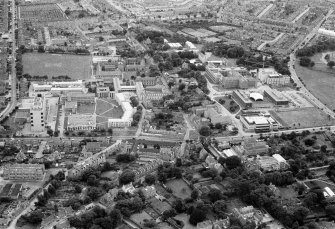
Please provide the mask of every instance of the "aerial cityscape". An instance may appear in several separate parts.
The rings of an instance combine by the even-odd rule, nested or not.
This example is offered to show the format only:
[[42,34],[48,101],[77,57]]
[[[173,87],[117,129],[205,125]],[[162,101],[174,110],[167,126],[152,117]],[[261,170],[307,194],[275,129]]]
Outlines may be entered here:
[[335,229],[335,0],[30,0],[0,0],[0,229],[243,229]]

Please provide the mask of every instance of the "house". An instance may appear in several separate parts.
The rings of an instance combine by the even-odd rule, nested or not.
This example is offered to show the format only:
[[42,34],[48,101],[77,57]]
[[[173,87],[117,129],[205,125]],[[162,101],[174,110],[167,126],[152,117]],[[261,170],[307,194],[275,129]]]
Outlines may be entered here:
[[125,185],[122,186],[122,191],[124,191],[126,193],[134,194],[134,193],[136,190],[132,183]]
[[261,211],[257,210],[252,206],[247,206],[237,209],[239,208],[234,208],[233,211],[234,216],[239,220],[242,225],[244,225],[248,222],[255,222],[257,226],[262,220],[263,219],[263,215]]
[[105,206],[108,207],[113,207],[115,203],[115,201],[114,200],[118,193],[118,189],[116,188],[112,188],[114,189],[110,189],[105,195],[100,198],[100,203]]
[[152,186],[147,186],[142,189],[142,191],[144,195],[146,198],[147,199],[153,197],[157,194],[154,185],[150,185]]

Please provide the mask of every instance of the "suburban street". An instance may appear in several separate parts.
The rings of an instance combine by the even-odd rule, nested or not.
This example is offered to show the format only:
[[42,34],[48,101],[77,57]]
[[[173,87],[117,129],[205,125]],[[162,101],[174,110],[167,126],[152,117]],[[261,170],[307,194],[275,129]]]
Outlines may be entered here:
[[11,27],[12,25],[11,32],[12,45],[11,72],[11,99],[10,104],[9,102],[7,106],[0,114],[0,121],[1,121],[14,110],[17,100],[17,86],[16,71],[15,67],[16,61],[16,41],[15,37],[16,19],[17,15],[16,14],[16,10],[15,1],[13,0],[11,2],[12,6],[11,7],[12,12],[12,16],[11,21],[12,19]]

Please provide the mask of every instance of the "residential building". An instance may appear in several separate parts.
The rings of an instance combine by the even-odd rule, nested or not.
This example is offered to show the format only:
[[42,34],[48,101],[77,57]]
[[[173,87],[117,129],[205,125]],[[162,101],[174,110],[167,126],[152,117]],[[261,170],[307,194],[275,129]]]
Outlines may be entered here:
[[280,168],[279,164],[276,159],[270,156],[261,156],[263,157],[258,156],[257,159],[257,163],[260,169],[265,172],[276,171],[280,170]]
[[135,193],[136,189],[133,185],[134,184],[130,183],[126,185],[123,185],[121,189],[122,189],[123,192],[133,194]]
[[[254,138],[249,138],[251,139],[246,139],[242,144],[240,155],[241,154],[250,156],[255,155],[264,154],[268,152],[269,148],[265,141],[260,141]],[[233,148],[236,150],[236,147]]]
[[152,186],[147,186],[143,188],[142,187],[142,191],[144,195],[146,198],[147,199],[155,196],[156,194],[157,196],[156,190],[154,185],[150,185]]
[[114,200],[117,195],[119,191],[117,188],[112,188],[114,189],[110,189],[105,195],[101,197],[99,202],[103,205],[110,208],[114,207],[114,206],[116,202]]
[[247,224],[245,223],[249,221],[251,222],[255,222],[257,226],[262,220],[263,216],[263,214],[258,210],[254,209],[254,207],[252,206],[248,206],[237,209],[239,208],[234,208],[233,210],[233,214],[235,215],[242,225]]
[[13,180],[32,181],[43,180],[44,176],[45,170],[44,164],[11,164],[13,165],[8,165],[4,166],[3,175],[4,179],[7,180]]
[[280,169],[285,170],[283,169],[288,169],[289,165],[285,159],[279,154],[273,154],[272,157],[276,159],[276,160],[279,165]]
[[228,216],[226,219],[222,219],[214,221],[208,220],[201,222],[197,224],[197,229],[225,229],[229,228],[230,224],[230,221]]

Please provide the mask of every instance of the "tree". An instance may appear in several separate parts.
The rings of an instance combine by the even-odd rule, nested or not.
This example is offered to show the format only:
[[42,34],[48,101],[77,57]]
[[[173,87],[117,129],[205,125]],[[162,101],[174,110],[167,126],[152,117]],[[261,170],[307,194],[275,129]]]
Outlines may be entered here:
[[133,107],[137,107],[139,104],[139,103],[136,97],[135,96],[131,96],[130,99],[131,104]]
[[55,194],[56,190],[52,185],[49,185],[48,190],[49,193],[51,194]]
[[200,128],[199,133],[201,135],[207,137],[211,134],[210,128],[208,126],[204,126]]
[[111,220],[111,224],[110,225],[112,229],[117,228],[117,226],[121,224],[122,220],[122,216],[120,211],[116,209],[115,209],[111,210],[111,211],[109,215]]
[[206,212],[205,212],[202,210],[198,208],[195,208],[191,214],[189,220],[190,224],[194,225],[195,226],[200,222],[204,221],[206,218]]
[[124,170],[120,176],[119,179],[119,183],[122,185],[128,184],[134,181],[135,179],[135,173],[133,171],[129,170]]
[[104,194],[102,189],[97,187],[88,187],[87,194],[87,196],[91,198],[93,201],[96,200]]
[[177,211],[176,213],[175,209],[168,209],[170,210],[165,210],[162,215],[162,219],[165,220],[169,218],[173,217],[177,215]]
[[213,203],[219,200],[221,200],[225,197],[224,196],[220,190],[216,189],[211,189],[208,193],[207,195],[210,201]]
[[145,177],[145,181],[148,185],[152,185],[155,184],[156,180],[156,176],[152,174],[147,174]]
[[225,213],[227,209],[227,206],[224,200],[219,200],[215,202],[213,206],[213,209],[216,214],[221,218],[223,218],[227,215]]
[[96,178],[96,176],[94,175],[90,175],[87,180],[87,184],[91,186],[98,186],[99,182]]
[[230,156],[232,157],[228,157],[226,160],[226,165],[228,169],[233,169],[237,167],[241,166],[241,159],[237,156]]
[[185,210],[186,210],[184,201],[181,199],[179,198],[175,200],[172,204],[173,209],[175,209],[177,213],[180,213],[178,214],[185,212]]
[[54,135],[54,133],[52,129],[48,128],[47,131],[47,133],[50,137]]
[[186,87],[185,84],[183,84],[183,83],[179,85],[178,89],[179,91],[183,91],[185,88]]
[[81,193],[82,192],[82,188],[78,185],[77,184],[73,187],[75,188],[75,192],[77,193]]
[[193,191],[192,189],[191,198],[194,200],[198,199],[199,195],[199,194],[198,190],[194,189]]
[[335,65],[335,62],[333,61],[329,61],[327,65],[328,65],[328,67],[332,69]]

